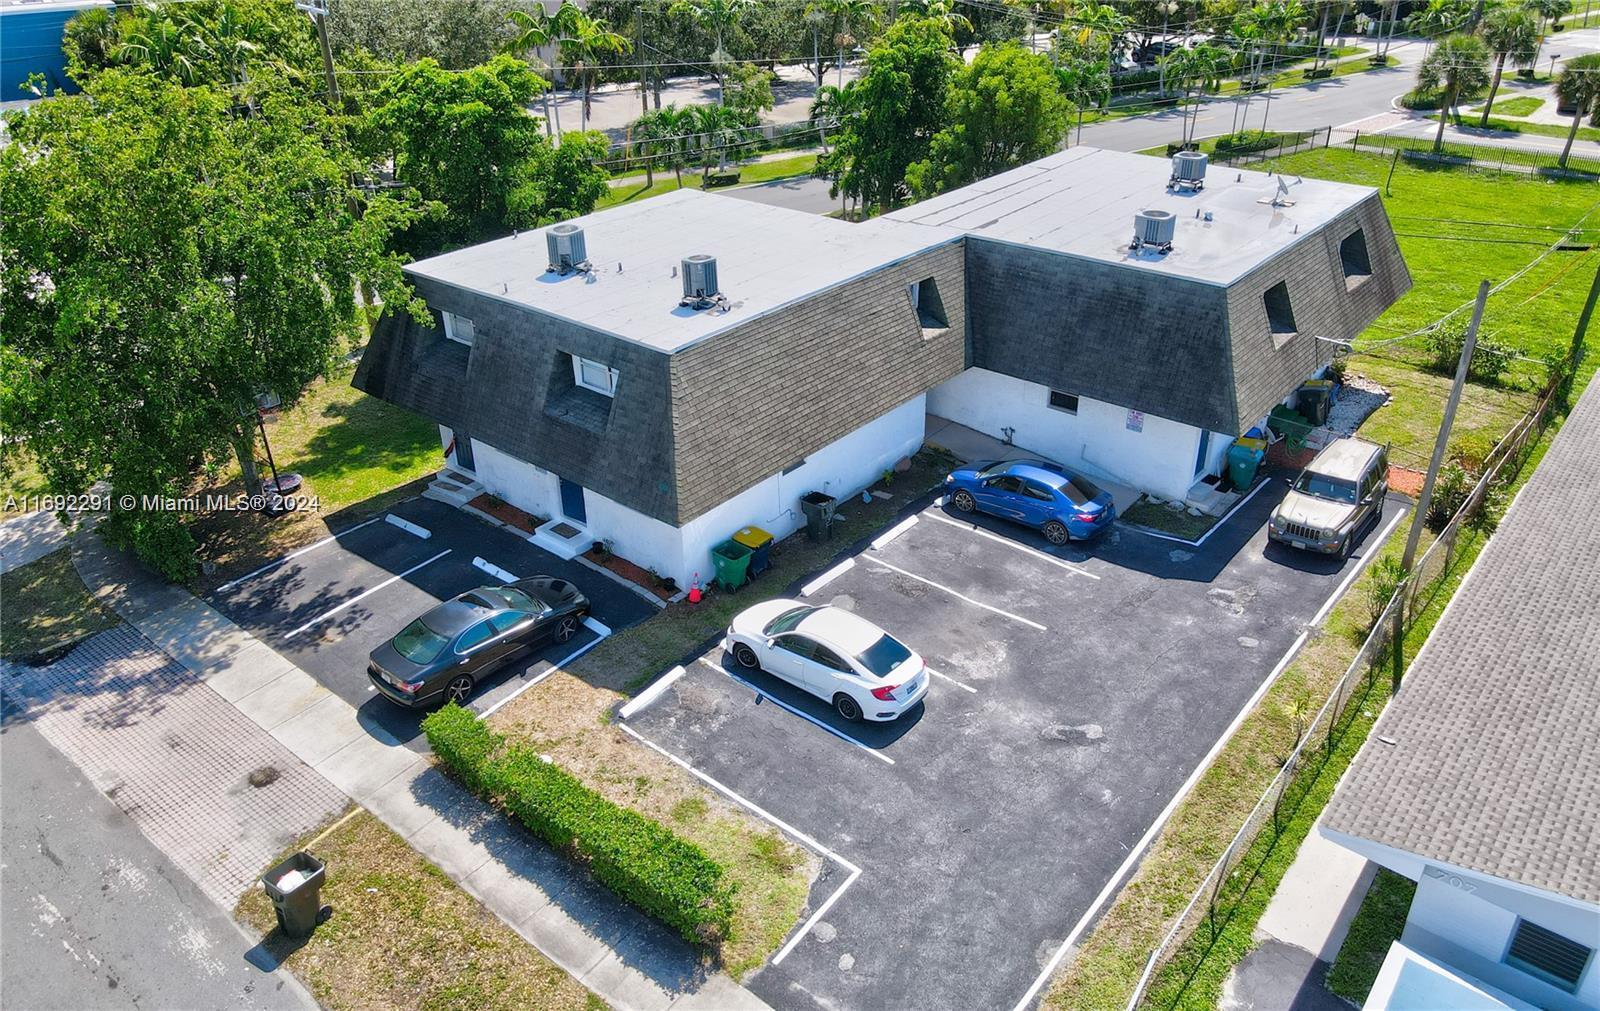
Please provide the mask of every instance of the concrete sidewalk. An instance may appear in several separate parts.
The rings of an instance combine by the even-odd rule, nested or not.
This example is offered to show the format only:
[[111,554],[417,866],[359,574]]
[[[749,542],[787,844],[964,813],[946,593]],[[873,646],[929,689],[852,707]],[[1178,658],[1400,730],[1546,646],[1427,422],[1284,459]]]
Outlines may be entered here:
[[604,889],[584,871],[514,825],[294,665],[202,601],[158,578],[88,533],[74,538],[74,564],[91,592],[218,695],[345,794],[368,809],[559,966],[614,1007],[652,1011],[700,1008],[764,1008],[763,1003],[723,974],[707,975],[696,950]]
[[68,533],[52,512],[38,510],[9,517],[0,523],[0,573],[8,572],[34,561],[66,545]]
[[1314,828],[1302,844],[1255,930],[1258,947],[1239,963],[1225,985],[1219,1007],[1224,1011],[1346,1011],[1350,1005],[1326,989],[1322,981],[1339,949],[1375,873],[1375,866],[1348,850],[1327,840]]

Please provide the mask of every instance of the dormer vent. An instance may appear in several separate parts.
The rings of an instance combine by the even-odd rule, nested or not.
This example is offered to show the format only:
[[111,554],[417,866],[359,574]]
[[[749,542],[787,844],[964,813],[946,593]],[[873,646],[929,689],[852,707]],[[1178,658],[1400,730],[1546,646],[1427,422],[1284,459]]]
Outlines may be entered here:
[[1148,250],[1164,255],[1172,250],[1176,224],[1176,218],[1171,212],[1154,209],[1148,209],[1135,213],[1134,234],[1129,250],[1136,253]]
[[549,260],[547,272],[563,275],[575,272],[587,272],[592,269],[586,254],[586,244],[583,228],[569,223],[554,225],[546,231],[547,250]]
[[1171,159],[1172,173],[1168,185],[1169,190],[1184,190],[1199,191],[1204,189],[1206,172],[1208,165],[1208,155],[1203,152],[1186,150],[1177,152]]
[[679,305],[700,310],[727,303],[719,289],[716,258],[706,254],[695,254],[681,259],[682,298]]

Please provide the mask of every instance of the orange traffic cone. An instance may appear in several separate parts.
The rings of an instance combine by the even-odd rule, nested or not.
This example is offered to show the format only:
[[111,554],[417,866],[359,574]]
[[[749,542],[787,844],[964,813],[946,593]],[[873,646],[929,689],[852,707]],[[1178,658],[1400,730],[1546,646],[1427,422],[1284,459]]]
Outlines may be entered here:
[[693,577],[687,598],[688,602],[692,604],[699,603],[702,598],[702,589],[700,583],[698,571]]

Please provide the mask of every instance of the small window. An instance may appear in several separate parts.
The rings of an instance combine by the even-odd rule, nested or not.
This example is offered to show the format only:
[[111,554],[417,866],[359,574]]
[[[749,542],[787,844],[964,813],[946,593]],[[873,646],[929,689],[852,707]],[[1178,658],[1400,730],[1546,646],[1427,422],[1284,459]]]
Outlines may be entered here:
[[839,672],[850,674],[856,673],[852,667],[827,647],[817,644],[813,650],[812,659],[820,665]]
[[463,654],[486,641],[494,633],[489,621],[485,620],[469,628],[458,640],[455,650],[456,654]]
[[929,277],[908,286],[910,302],[917,315],[920,326],[925,330],[937,330],[947,328],[949,324],[937,282],[934,278]]
[[515,611],[506,611],[492,616],[490,622],[493,632],[499,634],[508,631],[527,619],[527,614]]
[[617,380],[619,375],[618,371],[595,361],[572,354],[574,382],[580,387],[609,396],[614,396]]
[[1506,957],[1506,962],[1569,992],[1575,992],[1594,950],[1526,920],[1519,920]]
[[441,313],[446,337],[451,340],[470,346],[474,344],[475,330],[472,319],[446,311]]
[[1051,408],[1071,414],[1077,414],[1079,409],[1079,399],[1077,395],[1054,390],[1049,391],[1048,403]]
[[1054,502],[1054,495],[1043,486],[1031,481],[1023,481],[1021,489],[1024,496],[1037,500],[1049,502]]
[[1286,282],[1280,282],[1265,291],[1263,298],[1271,332],[1276,346],[1281,348],[1288,338],[1296,334],[1297,330]]
[[997,491],[1012,493],[1020,492],[1022,483],[1020,479],[1011,475],[1003,475],[991,479],[987,482],[987,486]]
[[1348,291],[1370,276],[1372,272],[1363,230],[1358,229],[1342,240],[1340,246],[1341,263]]
[[809,659],[813,657],[816,644],[811,640],[799,634],[790,634],[777,637],[774,643],[775,647],[786,651],[798,657]]

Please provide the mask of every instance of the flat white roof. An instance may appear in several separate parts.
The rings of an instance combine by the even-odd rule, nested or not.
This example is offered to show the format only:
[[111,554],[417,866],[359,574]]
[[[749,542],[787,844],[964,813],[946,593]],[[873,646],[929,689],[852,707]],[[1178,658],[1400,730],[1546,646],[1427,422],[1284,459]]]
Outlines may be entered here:
[[[548,253],[543,229],[482,243],[407,265],[411,273],[497,298],[668,352],[835,285],[882,268],[918,252],[960,238],[956,231],[880,220],[857,225],[814,214],[685,189],[573,219],[584,231],[587,256],[596,269],[589,275],[547,273]],[[706,253],[717,259],[719,287],[729,300],[727,311],[681,309],[682,281],[677,272],[684,257]]]
[[[1054,251],[1219,284],[1230,283],[1374,193],[1370,187],[1285,176],[1291,206],[1273,207],[1268,203],[1278,192],[1278,177],[1262,172],[1211,165],[1202,191],[1167,192],[1171,169],[1169,159],[1086,147],[1075,147],[889,214],[891,220],[965,232],[972,236]],[[1160,209],[1177,215],[1174,249],[1166,255],[1129,252],[1136,211]]]

